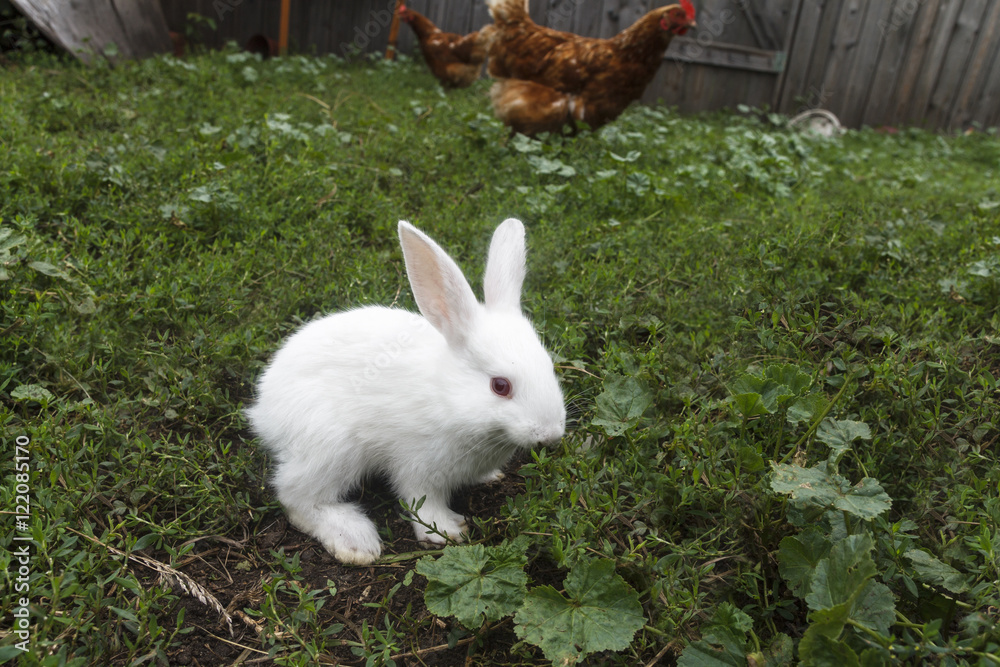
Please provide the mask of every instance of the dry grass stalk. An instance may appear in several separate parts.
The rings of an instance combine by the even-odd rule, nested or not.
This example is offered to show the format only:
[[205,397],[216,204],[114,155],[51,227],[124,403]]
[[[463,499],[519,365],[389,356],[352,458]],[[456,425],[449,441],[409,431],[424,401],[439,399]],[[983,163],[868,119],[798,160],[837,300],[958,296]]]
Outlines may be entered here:
[[212,608],[218,612],[227,625],[231,636],[235,636],[231,616],[215,596],[203,586],[199,584],[189,576],[165,564],[150,558],[135,554],[129,554],[109,545],[105,544],[94,538],[69,528],[73,532],[95,543],[99,544],[115,555],[124,556],[129,559],[157,572],[159,576],[159,582],[168,584],[172,587],[176,586],[203,604]]

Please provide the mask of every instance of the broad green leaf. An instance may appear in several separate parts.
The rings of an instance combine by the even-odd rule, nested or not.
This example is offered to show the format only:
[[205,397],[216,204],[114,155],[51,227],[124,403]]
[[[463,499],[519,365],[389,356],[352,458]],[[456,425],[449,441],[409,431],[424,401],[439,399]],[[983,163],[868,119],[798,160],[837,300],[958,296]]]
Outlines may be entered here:
[[634,150],[628,152],[626,156],[620,156],[613,152],[609,152],[611,158],[617,161],[622,162],[633,162],[637,160],[641,156],[641,152]]
[[823,518],[829,527],[829,531],[827,537],[834,543],[844,539],[852,533],[846,519],[843,511],[836,509],[828,509],[823,512]]
[[163,219],[169,220],[174,217],[181,218],[187,217],[190,210],[187,206],[180,205],[176,203],[169,203],[160,206],[159,210]]
[[138,619],[134,612],[128,609],[117,608],[112,606],[108,607],[116,614],[123,619],[135,623],[139,623]]
[[857,656],[854,651],[839,639],[849,616],[848,604],[841,604],[831,608],[813,612],[809,615],[811,623],[799,644],[800,666],[811,667],[848,667],[859,665]]
[[428,579],[428,585],[424,593],[425,604],[431,613],[441,616],[455,616],[461,624],[470,629],[478,629],[486,621],[494,621],[514,613],[525,598],[527,578],[523,568],[527,560],[523,548],[500,547],[490,548],[479,545],[445,547],[442,555],[436,560],[429,557],[422,558],[416,565],[417,572]]
[[9,644],[4,646],[0,646],[0,664],[4,663],[15,658],[22,656],[25,652],[13,644]]
[[785,385],[775,383],[769,379],[762,394],[762,398],[764,402],[772,411],[776,411],[780,406],[784,404],[790,399],[794,398],[794,393]]
[[753,392],[737,394],[733,398],[734,404],[742,416],[747,419],[757,416],[771,414],[771,411],[767,409],[760,394]]
[[863,422],[848,420],[836,420],[828,418],[822,422],[817,430],[817,439],[829,445],[844,443],[848,444],[854,440],[859,439],[869,440],[872,436],[868,425]]
[[140,551],[155,543],[160,537],[160,535],[156,533],[148,533],[137,540],[131,548],[135,551]]
[[828,473],[825,462],[816,466],[808,468],[787,464],[778,464],[772,463],[773,471],[771,482],[771,488],[776,492],[790,495],[794,504],[806,506],[829,507],[833,505],[842,494],[841,485],[835,478]]
[[580,561],[571,571],[564,583],[566,597],[550,586],[536,587],[529,591],[524,604],[515,616],[515,632],[519,638],[541,647],[546,658],[557,665],[573,665],[591,652],[609,650],[623,650],[628,646],[635,634],[646,622],[637,594],[615,571],[614,562],[609,560]]
[[934,556],[925,551],[917,549],[911,549],[904,554],[911,562],[920,580],[926,583],[940,586],[955,594],[961,594],[969,589],[967,577],[954,568],[941,561]]
[[845,478],[829,471],[827,463],[822,462],[816,466],[809,468],[785,464],[772,464],[774,470],[771,481],[771,486],[774,491],[790,495],[794,504],[805,507],[835,508],[846,512],[868,521],[891,508],[891,500],[875,479],[865,477],[859,484],[851,486]]
[[833,451],[828,460],[835,466],[850,447],[852,442],[857,439],[871,440],[871,434],[870,429],[866,423],[848,420],[835,420],[827,417],[818,427],[816,433],[816,438],[831,447]]
[[748,472],[755,473],[764,470],[765,466],[764,459],[754,447],[738,444],[736,448],[742,468]]
[[812,393],[798,398],[789,405],[786,415],[786,420],[790,423],[794,424],[802,422],[811,421],[814,417],[822,412],[826,408],[828,401],[824,395],[817,393]]
[[797,597],[804,597],[808,592],[812,576],[819,562],[828,555],[831,547],[830,541],[817,530],[807,530],[796,536],[786,537],[781,541],[778,554],[779,572]]
[[889,588],[880,582],[869,580],[861,595],[852,608],[851,613],[854,620],[884,636],[888,636],[890,627],[895,619],[895,599]]
[[743,374],[733,383],[732,392],[736,394],[756,393],[760,395],[762,402],[769,412],[774,413],[782,403],[793,397],[792,390],[787,386],[766,378],[760,378],[751,374]]
[[644,412],[652,403],[652,394],[635,378],[609,374],[604,380],[604,391],[596,398],[597,416],[593,421],[594,425],[601,426],[609,437],[619,436],[635,426]]
[[644,196],[649,190],[651,186],[651,180],[648,174],[641,172],[635,172],[627,175],[626,180],[626,188],[636,196]]
[[28,266],[48,276],[62,279],[69,280],[69,276],[64,271],[49,263],[38,261],[28,262]]
[[97,309],[96,303],[92,297],[87,296],[80,300],[70,299],[70,302],[76,311],[81,314],[93,314]]
[[779,385],[786,386],[795,396],[799,396],[811,386],[812,382],[811,376],[803,372],[793,365],[789,364],[776,364],[767,366],[764,372],[764,377],[773,381]]
[[744,667],[748,664],[745,655],[745,637],[737,637],[728,630],[720,630],[712,634],[703,634],[703,639],[693,642],[686,647],[677,662],[678,667]]
[[991,277],[998,269],[996,260],[982,260],[968,264],[968,274],[984,277]]
[[50,403],[55,399],[54,395],[45,388],[37,384],[27,384],[17,386],[11,393],[11,398],[18,401],[25,400],[35,401],[39,403]]
[[713,619],[702,631],[702,639],[689,644],[678,659],[678,667],[744,667],[747,663],[746,655],[747,647],[746,636],[753,624],[749,616],[729,603],[723,603],[717,610]]
[[764,390],[765,382],[762,378],[756,376],[750,373],[745,373],[736,378],[730,389],[731,393],[736,394],[755,393],[762,394]]
[[[192,189],[189,194],[189,199],[205,203],[210,203],[213,198],[211,190],[205,186],[199,186]],[[163,210],[161,206],[161,212]]]
[[859,483],[845,490],[844,495],[835,504],[836,508],[846,511],[855,516],[867,520],[872,519],[890,509],[892,500],[875,479],[871,478],[863,478]]
[[521,153],[537,153],[542,151],[542,142],[530,138],[522,134],[516,134],[511,141],[510,144],[514,149]]
[[822,632],[820,626],[813,624],[809,628],[800,642],[799,647],[800,667],[861,667],[857,654],[845,643],[833,638]]
[[817,610],[826,609],[855,600],[860,596],[867,580],[876,574],[876,567],[869,553],[874,546],[868,533],[852,535],[832,546],[829,555],[818,563],[812,578],[809,592],[805,599],[810,609]]
[[786,634],[782,633],[778,633],[774,638],[766,650],[764,655],[766,667],[782,667],[794,664],[795,651],[793,640]]
[[840,604],[826,609],[816,610],[809,613],[810,628],[815,628],[814,634],[825,636],[832,639],[837,639],[843,631],[849,617],[849,606],[845,604]]
[[576,175],[576,170],[572,166],[568,165],[557,159],[551,159],[541,156],[529,155],[527,159],[534,169],[536,173],[543,175],[552,174],[565,177],[571,177]]
[[0,228],[0,256],[4,256],[9,255],[11,249],[26,242],[28,240],[22,235],[14,234],[12,229],[6,228]]
[[745,634],[751,630],[753,626],[753,622],[752,618],[740,609],[729,603],[722,603],[716,611],[712,623],[712,627],[725,627],[737,632]]
[[879,649],[874,648],[870,648],[863,651],[860,656],[860,663],[861,667],[889,667],[891,663],[888,657],[883,654]]
[[895,604],[893,594],[884,584],[871,580],[877,571],[870,553],[874,545],[869,534],[851,535],[833,545],[828,556],[819,562],[812,577],[809,594],[804,598],[812,610],[829,610],[842,605],[847,607],[849,618],[883,635],[888,635],[889,627],[894,620]]

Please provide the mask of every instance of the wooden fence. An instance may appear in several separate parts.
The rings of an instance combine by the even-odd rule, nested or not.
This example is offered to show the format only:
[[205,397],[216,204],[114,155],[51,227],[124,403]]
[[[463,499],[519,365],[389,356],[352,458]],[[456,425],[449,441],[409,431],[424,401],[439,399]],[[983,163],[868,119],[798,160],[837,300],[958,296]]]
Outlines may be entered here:
[[[829,108],[848,126],[917,125],[932,128],[963,128],[974,122],[984,127],[1000,125],[1000,0],[696,0],[699,29],[674,40],[643,101],[677,106],[684,113],[745,105],[770,108],[790,114],[811,108]],[[292,0],[290,43],[296,51],[344,54],[385,50],[394,0]],[[214,47],[233,39],[242,44],[255,32],[277,38],[281,0],[160,0],[172,30],[183,29],[190,12],[214,19],[217,29],[203,32],[203,40]],[[588,36],[608,37],[625,28],[653,7],[666,4],[665,0],[531,0],[531,16],[540,24]],[[406,4],[427,16],[445,31],[467,33],[491,21],[483,0],[411,0]],[[415,45],[410,29],[400,27],[400,52],[413,53]]]

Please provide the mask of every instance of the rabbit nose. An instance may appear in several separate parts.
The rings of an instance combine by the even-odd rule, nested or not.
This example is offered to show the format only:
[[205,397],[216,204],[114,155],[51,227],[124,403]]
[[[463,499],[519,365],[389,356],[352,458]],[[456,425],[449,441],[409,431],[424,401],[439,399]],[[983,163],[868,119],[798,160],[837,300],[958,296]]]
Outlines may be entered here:
[[536,433],[536,438],[539,445],[554,445],[561,441],[564,434],[564,427],[560,426],[542,430]]

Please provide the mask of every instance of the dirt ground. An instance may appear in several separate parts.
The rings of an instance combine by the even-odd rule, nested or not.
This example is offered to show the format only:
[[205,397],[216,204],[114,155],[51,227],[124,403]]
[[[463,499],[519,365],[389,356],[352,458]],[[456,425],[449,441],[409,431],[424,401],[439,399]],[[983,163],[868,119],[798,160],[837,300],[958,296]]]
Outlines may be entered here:
[[[400,517],[399,504],[385,485],[374,482],[358,498],[378,525],[388,526],[395,539],[384,544],[383,559],[389,562],[363,567],[340,565],[317,541],[290,526],[280,511],[269,512],[242,540],[216,536],[199,540],[192,551],[174,566],[210,592],[233,617],[233,635],[216,610],[174,586],[180,601],[159,620],[167,628],[181,606],[185,609],[184,626],[194,628],[169,656],[171,664],[201,666],[274,663],[267,653],[271,645],[264,633],[266,622],[254,613],[265,599],[263,588],[276,566],[270,550],[284,549],[286,556],[299,555],[303,587],[327,590],[327,580],[334,582],[338,593],[317,612],[320,628],[339,623],[345,627],[338,637],[357,642],[362,641],[361,626],[365,620],[370,627],[383,628],[383,614],[406,615],[409,606],[411,616],[423,621],[432,618],[422,602],[423,579],[415,574],[411,586],[401,586],[386,606],[365,606],[383,600],[389,591],[413,569],[418,556],[392,563],[391,555],[422,551],[408,523]],[[456,647],[447,648],[457,622],[450,618],[434,618],[393,657],[397,665],[510,665],[509,648],[517,641],[509,618],[475,636],[462,631]],[[523,491],[523,479],[515,472],[526,459],[509,463],[504,480],[469,489],[452,500],[453,510],[488,521],[497,519],[507,498]],[[320,657],[316,664],[364,665],[346,646]],[[557,583],[561,577],[555,572],[530,572],[534,583]],[[167,562],[166,554],[149,554],[151,558]],[[279,635],[278,645],[297,646],[297,641],[282,642]],[[148,571],[148,582],[155,583],[158,575]],[[547,664],[538,650],[536,664]]]

